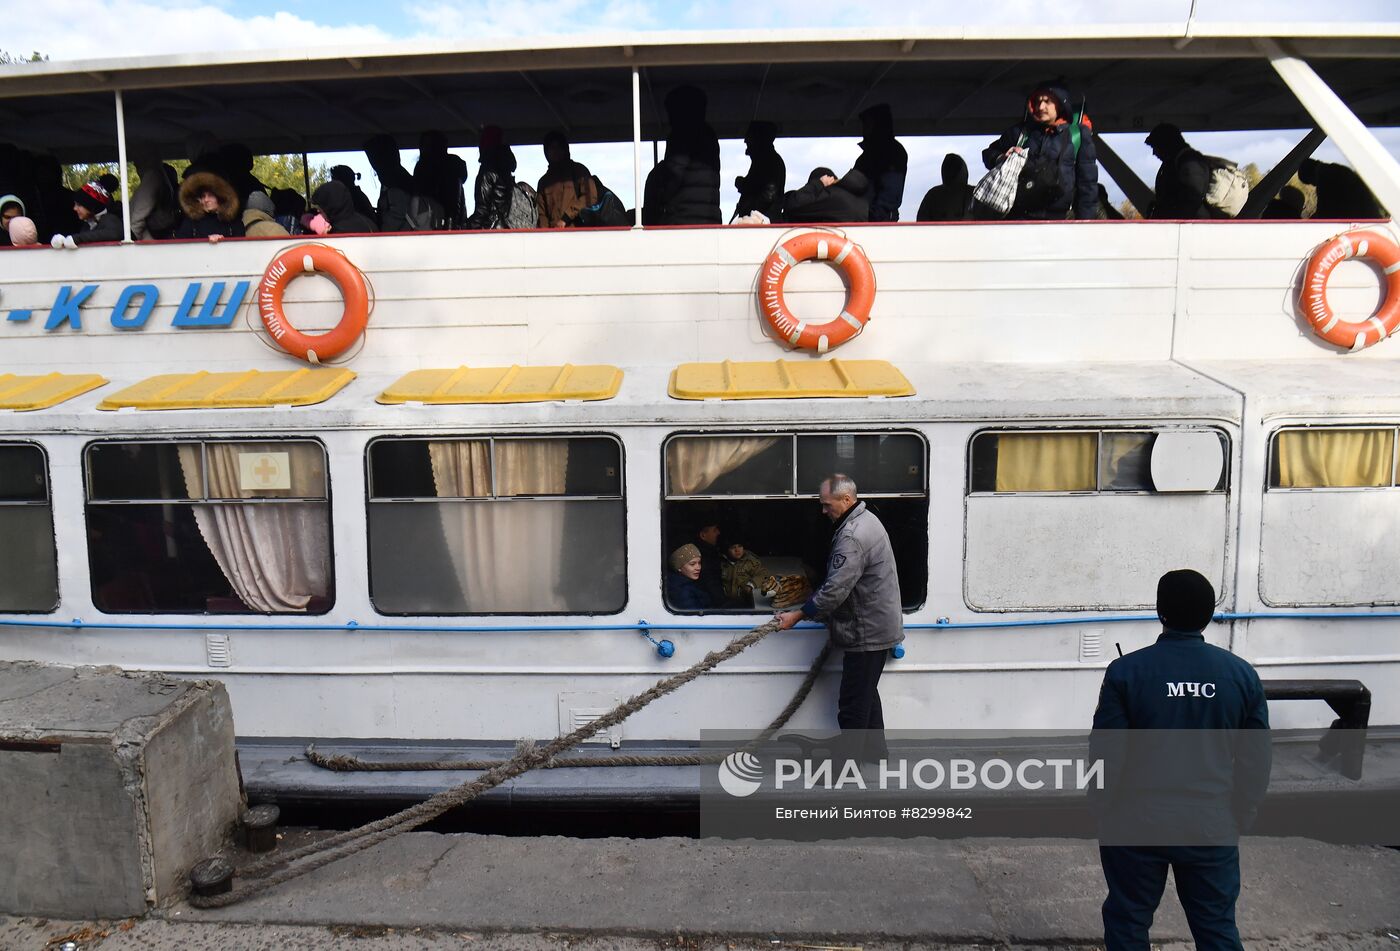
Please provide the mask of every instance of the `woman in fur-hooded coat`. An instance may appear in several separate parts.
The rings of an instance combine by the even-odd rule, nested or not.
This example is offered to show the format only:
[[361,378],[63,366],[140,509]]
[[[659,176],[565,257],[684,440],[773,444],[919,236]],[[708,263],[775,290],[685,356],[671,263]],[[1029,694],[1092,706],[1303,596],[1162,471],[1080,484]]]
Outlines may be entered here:
[[240,215],[240,205],[236,192],[228,181],[213,172],[201,171],[190,175],[181,185],[179,197],[184,218],[175,230],[174,238],[243,237],[245,232]]

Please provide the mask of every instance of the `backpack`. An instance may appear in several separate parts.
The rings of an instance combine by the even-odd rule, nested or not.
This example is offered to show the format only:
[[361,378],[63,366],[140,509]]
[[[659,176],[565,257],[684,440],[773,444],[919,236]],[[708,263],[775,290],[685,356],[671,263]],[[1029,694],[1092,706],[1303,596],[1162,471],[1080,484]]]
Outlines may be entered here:
[[534,188],[524,182],[517,181],[514,186],[510,208],[505,221],[505,228],[519,230],[536,229],[539,225],[539,211],[537,194]]
[[621,200],[601,183],[597,176],[592,176],[599,198],[598,203],[581,209],[579,216],[579,224],[584,227],[615,227],[630,226],[632,222]]
[[175,195],[178,189],[171,182],[167,167],[162,163],[158,170],[161,187],[157,190],[155,202],[145,221],[147,231],[152,237],[167,238],[172,235],[180,217],[180,211]]
[[1242,209],[1248,197],[1250,188],[1247,174],[1237,164],[1226,159],[1212,156],[1202,156],[1211,172],[1205,196],[1205,203],[1211,211],[1225,217],[1235,217]]
[[409,231],[420,231],[443,230],[446,225],[446,213],[440,202],[429,196],[416,194],[410,196],[405,225]]

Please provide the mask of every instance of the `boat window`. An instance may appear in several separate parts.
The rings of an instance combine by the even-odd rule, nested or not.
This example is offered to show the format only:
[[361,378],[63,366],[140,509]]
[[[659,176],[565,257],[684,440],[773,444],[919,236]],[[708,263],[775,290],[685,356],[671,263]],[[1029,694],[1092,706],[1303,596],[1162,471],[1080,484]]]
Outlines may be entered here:
[[603,614],[620,612],[626,604],[625,514],[620,443],[611,436],[562,437],[387,438],[374,441],[368,449],[370,594],[377,612],[394,615],[543,614]]
[[[857,483],[858,495],[883,522],[894,550],[903,604],[907,611],[922,605],[926,594],[928,537],[927,448],[920,434],[907,432],[818,434],[792,433],[675,435],[666,442],[662,566],[663,589],[668,608],[677,613],[751,613],[785,606],[822,581],[833,526],[820,513],[818,497],[821,480],[836,471],[848,475]],[[689,584],[670,564],[671,554],[690,542],[702,551],[702,578]],[[775,591],[770,577],[782,582]]]
[[1230,501],[1226,493],[1228,446],[1224,432],[1204,426],[1143,429],[994,430],[975,433],[969,444],[963,559],[963,601],[974,611],[1142,610],[1152,607],[1157,577],[1169,569],[1190,565],[1211,580],[1218,592],[1225,593]]
[[321,444],[307,440],[207,441],[178,442],[104,442],[89,444],[85,453],[89,554],[94,605],[106,613],[316,614],[328,612],[334,600],[326,454]]
[[[973,437],[969,454],[969,494],[1043,493],[1158,492],[1152,476],[1152,454],[1158,435],[1152,431],[1024,431],[980,432]],[[1212,491],[1224,492],[1225,475],[1222,435],[1222,463]]]
[[1395,463],[1396,429],[1392,427],[1375,428],[1302,428],[1281,430],[1275,434],[1271,450],[1269,489],[1291,489],[1389,487],[1395,485]]
[[37,446],[25,444],[0,444],[0,535],[5,541],[0,547],[0,612],[51,612],[58,604],[56,556],[52,513],[43,451]]

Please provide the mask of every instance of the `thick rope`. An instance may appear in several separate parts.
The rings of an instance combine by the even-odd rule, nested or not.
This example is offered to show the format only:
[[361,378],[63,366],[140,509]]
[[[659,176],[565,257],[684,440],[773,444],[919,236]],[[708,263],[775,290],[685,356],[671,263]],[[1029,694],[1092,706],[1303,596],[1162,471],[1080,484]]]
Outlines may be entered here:
[[204,909],[230,906],[275,885],[288,881],[417,827],[475,799],[509,779],[541,766],[601,730],[611,727],[656,700],[671,693],[778,630],[778,618],[774,618],[708,655],[686,670],[662,680],[602,716],[543,745],[526,745],[511,759],[473,779],[390,816],[286,853],[257,861],[241,870],[243,876],[256,879],[219,896],[190,896],[191,905]]
[[[328,754],[317,751],[313,742],[304,750],[307,760],[318,767],[339,772],[483,771],[506,765],[509,760],[459,759],[420,761],[367,761],[351,754]],[[672,767],[716,764],[723,760],[727,753],[717,751],[691,754],[608,754],[593,756],[561,756],[546,761],[538,768]],[[788,722],[809,695],[831,651],[829,640],[818,654],[792,698],[774,719],[748,746],[764,743]]]

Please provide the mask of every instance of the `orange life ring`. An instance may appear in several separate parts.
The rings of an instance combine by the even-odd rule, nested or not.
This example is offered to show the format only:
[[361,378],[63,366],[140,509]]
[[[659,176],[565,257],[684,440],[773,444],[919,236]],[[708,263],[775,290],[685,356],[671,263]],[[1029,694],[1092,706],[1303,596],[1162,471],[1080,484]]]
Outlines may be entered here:
[[[813,231],[805,232],[775,246],[764,262],[759,287],[760,306],[765,319],[775,333],[793,347],[824,353],[858,335],[869,320],[876,287],[874,272],[867,256],[855,242],[832,232]],[[784,296],[785,281],[792,268],[806,260],[826,260],[840,269],[848,286],[846,305],[836,318],[821,324],[809,324],[796,318],[788,308]]]
[[[1390,236],[1374,230],[1359,229],[1337,235],[1316,249],[1308,261],[1300,298],[1300,306],[1313,325],[1314,332],[1328,342],[1355,352],[1380,341],[1393,333],[1400,322],[1400,248]],[[1369,258],[1380,266],[1387,293],[1377,313],[1363,321],[1344,321],[1331,310],[1326,298],[1327,283],[1334,268],[1343,261],[1353,258]]]
[[[268,266],[260,283],[257,300],[259,314],[266,329],[276,343],[288,353],[313,364],[335,359],[354,345],[366,328],[369,314],[369,289],[363,274],[340,250],[323,244],[309,243],[289,248],[276,256]],[[298,276],[319,272],[337,283],[344,301],[344,311],[336,326],[324,334],[303,334],[292,326],[283,313],[282,300],[287,285]]]

